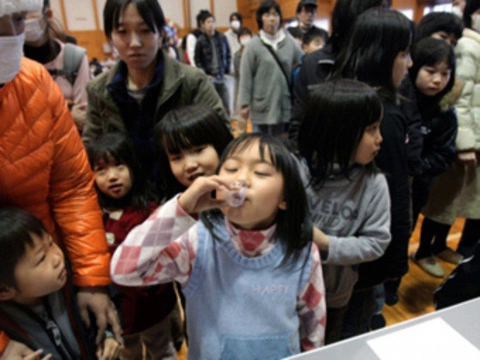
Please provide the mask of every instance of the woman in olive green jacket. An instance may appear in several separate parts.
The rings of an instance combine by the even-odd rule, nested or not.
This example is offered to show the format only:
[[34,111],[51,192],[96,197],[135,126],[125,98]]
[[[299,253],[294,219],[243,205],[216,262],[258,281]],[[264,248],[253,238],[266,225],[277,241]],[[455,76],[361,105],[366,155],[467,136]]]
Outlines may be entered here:
[[105,132],[118,131],[129,134],[134,142],[141,163],[150,179],[159,185],[162,173],[155,158],[155,147],[153,135],[155,125],[170,110],[184,105],[203,104],[217,111],[225,120],[226,127],[230,126],[220,98],[205,74],[200,70],[177,62],[165,54],[160,48],[165,20],[162,10],[157,0],[144,0],[133,2],[113,0],[107,0],[103,13],[105,33],[111,44],[118,52],[120,60],[107,72],[92,80],[87,86],[88,99],[87,120],[83,133],[83,139],[86,144]]

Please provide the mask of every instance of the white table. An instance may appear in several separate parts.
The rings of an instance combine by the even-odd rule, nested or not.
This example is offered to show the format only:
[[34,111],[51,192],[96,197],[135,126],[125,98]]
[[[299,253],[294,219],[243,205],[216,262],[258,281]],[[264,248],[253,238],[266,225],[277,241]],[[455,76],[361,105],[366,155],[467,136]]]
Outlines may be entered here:
[[[385,335],[397,333],[402,330],[422,324],[434,319],[442,319],[475,347],[480,349],[480,297],[464,303],[441,310],[375,331],[329,345],[318,349],[293,356],[288,358],[288,360],[320,360],[324,359],[333,360],[381,360],[366,342]],[[459,349],[458,357],[450,360],[463,359],[461,349]]]

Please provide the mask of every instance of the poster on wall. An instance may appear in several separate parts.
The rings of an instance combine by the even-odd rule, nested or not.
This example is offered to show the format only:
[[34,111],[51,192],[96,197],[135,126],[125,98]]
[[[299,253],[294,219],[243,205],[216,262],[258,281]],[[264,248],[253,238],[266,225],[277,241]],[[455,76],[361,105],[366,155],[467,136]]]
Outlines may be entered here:
[[64,0],[64,4],[66,16],[67,27],[69,31],[83,31],[96,30],[96,24],[93,3],[90,1]]

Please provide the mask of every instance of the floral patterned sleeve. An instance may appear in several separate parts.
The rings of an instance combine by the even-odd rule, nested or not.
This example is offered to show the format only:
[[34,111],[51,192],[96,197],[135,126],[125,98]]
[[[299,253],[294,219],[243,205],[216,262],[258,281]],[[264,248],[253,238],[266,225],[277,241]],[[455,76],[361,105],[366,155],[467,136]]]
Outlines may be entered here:
[[300,332],[302,351],[308,351],[323,346],[325,333],[326,319],[326,313],[325,290],[319,251],[316,245],[313,243],[312,252],[312,263],[309,281],[301,293],[297,305],[297,310],[300,320]]
[[112,258],[110,270],[113,281],[121,285],[134,286],[150,285],[170,282],[174,280],[179,282],[183,287],[187,282],[192,270],[198,245],[197,220],[193,218],[178,205],[177,196],[159,208],[143,223],[133,229],[128,235],[124,241],[116,250]]

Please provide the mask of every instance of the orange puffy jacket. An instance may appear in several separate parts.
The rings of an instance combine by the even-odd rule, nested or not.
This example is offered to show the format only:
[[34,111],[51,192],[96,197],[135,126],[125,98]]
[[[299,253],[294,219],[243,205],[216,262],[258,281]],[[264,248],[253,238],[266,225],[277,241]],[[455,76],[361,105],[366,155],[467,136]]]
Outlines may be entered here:
[[[83,287],[90,286],[103,286],[110,283],[109,266],[110,261],[101,214],[93,184],[94,180],[83,145],[61,92],[52,78],[42,65],[23,57],[20,71],[14,79],[0,88],[0,205],[8,205],[21,207],[41,219],[58,244],[65,250],[73,268],[75,285]],[[9,341],[4,333],[0,333],[0,354]]]

